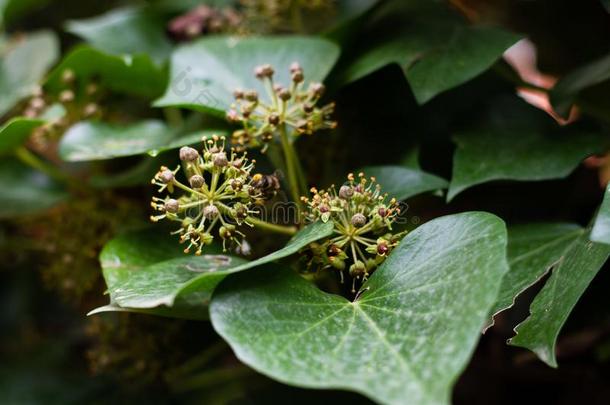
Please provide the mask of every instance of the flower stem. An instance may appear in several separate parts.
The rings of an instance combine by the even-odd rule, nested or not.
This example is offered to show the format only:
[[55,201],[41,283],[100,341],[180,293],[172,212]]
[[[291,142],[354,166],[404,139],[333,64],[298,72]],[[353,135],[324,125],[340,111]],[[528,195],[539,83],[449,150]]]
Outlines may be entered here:
[[24,147],[19,147],[15,152],[16,156],[24,163],[33,168],[46,174],[55,180],[62,182],[66,182],[71,183],[71,179],[64,173],[56,167],[46,162]]
[[248,217],[247,221],[254,225],[255,227],[272,232],[279,233],[291,236],[295,235],[298,229],[294,226],[286,226],[274,224],[264,221],[254,217]]
[[288,180],[289,185],[292,198],[297,205],[301,205],[300,197],[307,192],[301,186],[302,182],[299,181],[299,172],[302,176],[303,171],[293,146],[288,137],[285,125],[281,125],[279,128],[281,142],[285,160]]

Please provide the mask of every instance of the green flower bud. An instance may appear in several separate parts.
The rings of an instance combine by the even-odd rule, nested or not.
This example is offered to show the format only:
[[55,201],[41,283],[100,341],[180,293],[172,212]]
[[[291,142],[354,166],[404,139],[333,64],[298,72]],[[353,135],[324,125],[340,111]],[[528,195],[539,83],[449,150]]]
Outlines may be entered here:
[[351,223],[354,227],[359,228],[360,228],[366,225],[367,221],[367,219],[364,215],[360,213],[357,213],[353,215],[351,219]]
[[196,160],[199,158],[199,154],[197,150],[193,148],[186,146],[185,146],[181,148],[179,152],[180,160],[188,162],[191,162]]
[[189,183],[192,188],[198,189],[202,187],[205,183],[204,178],[200,175],[194,175],[189,178]]
[[228,165],[228,161],[227,156],[225,152],[220,152],[213,154],[212,160],[214,165],[218,167],[224,167]]
[[169,170],[164,170],[160,172],[159,176],[159,180],[164,183],[166,184],[171,183],[174,179],[174,174]]
[[354,278],[358,278],[364,276],[366,273],[366,265],[361,261],[356,261],[355,263],[350,266],[349,271],[350,276]]
[[216,218],[220,213],[218,208],[214,205],[207,205],[203,210],[203,214],[207,219],[212,220]]
[[354,192],[353,188],[350,186],[345,185],[341,187],[339,191],[339,197],[345,200],[347,200],[351,198],[353,196]]
[[170,199],[165,202],[164,207],[165,211],[171,213],[176,213],[180,210],[180,205],[178,201],[174,199]]

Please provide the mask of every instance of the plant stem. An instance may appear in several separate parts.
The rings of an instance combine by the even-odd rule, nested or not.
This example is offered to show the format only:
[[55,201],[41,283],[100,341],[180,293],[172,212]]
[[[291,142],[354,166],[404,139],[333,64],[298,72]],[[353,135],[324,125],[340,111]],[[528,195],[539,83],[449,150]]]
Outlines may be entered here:
[[163,109],[164,116],[171,127],[181,127],[184,123],[184,121],[180,110],[176,108],[172,108],[168,107]]
[[295,226],[286,226],[274,224],[264,221],[254,217],[248,217],[247,221],[259,228],[272,232],[279,233],[291,236],[297,233],[297,229]]
[[295,152],[293,146],[288,137],[285,124],[282,124],[279,129],[281,142],[285,160],[288,180],[289,185],[292,198],[297,205],[301,205],[300,197],[306,193],[306,191],[302,189],[298,178],[299,174],[303,172]]
[[33,153],[26,148],[22,146],[15,151],[16,156],[24,163],[33,168],[46,174],[50,177],[58,181],[63,182],[71,182],[71,179],[64,173],[56,167],[48,163],[41,159]]

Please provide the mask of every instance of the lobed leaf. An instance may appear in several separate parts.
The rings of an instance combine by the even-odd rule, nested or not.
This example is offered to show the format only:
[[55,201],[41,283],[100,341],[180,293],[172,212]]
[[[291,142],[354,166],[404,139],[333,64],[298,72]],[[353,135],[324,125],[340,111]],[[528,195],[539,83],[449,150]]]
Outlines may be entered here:
[[610,246],[591,242],[587,231],[583,233],[570,244],[560,257],[556,257],[557,263],[551,275],[530,306],[530,316],[515,328],[516,335],[508,342],[512,345],[526,348],[537,354],[540,359],[552,367],[557,367],[555,351],[556,342],[561,329],[572,310],[590,283],[610,255]]
[[504,223],[498,218],[488,213],[465,213],[436,219],[410,233],[383,264],[361,288],[355,300],[351,302],[342,297],[323,292],[314,285],[285,269],[270,270],[266,269],[233,275],[225,280],[214,293],[211,305],[211,318],[214,328],[231,346],[240,360],[260,372],[285,383],[310,388],[340,388],[359,392],[378,402],[392,404],[449,404],[451,388],[471,356],[488,312],[495,299],[502,276],[508,269],[505,256],[506,234]]
[[[359,79],[391,63],[396,63],[401,66],[419,104],[423,104],[442,92],[457,86],[481,74],[495,63],[502,55],[504,51],[519,40],[520,36],[496,27],[478,26],[471,26],[459,16],[449,10],[445,4],[421,0],[416,1],[388,3],[388,7],[380,9],[361,41],[368,43],[347,68],[343,76],[344,81],[349,82]],[[370,38],[376,38],[371,43]]]
[[278,83],[290,84],[289,65],[295,61],[300,63],[304,70],[306,81],[323,81],[338,58],[339,50],[332,42],[317,38],[296,36],[243,38],[219,36],[211,38],[205,38],[177,48],[171,56],[170,81],[165,94],[153,104],[158,107],[177,106],[223,115],[234,100],[233,91],[238,88],[247,89],[256,89],[261,94],[265,94],[262,84],[254,75],[254,67],[264,64],[271,64],[276,70],[275,77]]
[[457,146],[453,164],[453,174],[447,197],[448,202],[464,190],[475,185],[494,180],[509,180],[532,181],[563,178],[569,175],[585,157],[604,151],[608,146],[607,137],[601,134],[575,133],[550,136],[537,132],[525,131],[517,133],[478,131],[456,134],[453,139]]
[[[311,243],[332,233],[333,229],[332,224],[315,223],[300,231],[283,249],[254,261],[248,262],[238,257],[224,255],[216,248],[209,248],[204,256],[185,256],[176,240],[165,235],[159,235],[156,229],[126,234],[111,241],[104,248],[100,256],[101,264],[110,295],[112,304],[131,309],[150,309],[162,306],[172,307],[164,310],[166,314],[171,314],[176,303],[182,300],[196,303],[199,307],[207,305],[212,292],[218,283],[229,274],[242,271],[275,261],[291,255]],[[182,314],[186,313],[182,308],[176,308]]]
[[571,248],[573,243],[586,232],[580,225],[565,223],[540,223],[513,226],[508,228],[508,246],[507,253],[510,270],[503,279],[497,301],[491,311],[491,317],[513,306],[515,298],[542,278],[552,267],[556,265]]

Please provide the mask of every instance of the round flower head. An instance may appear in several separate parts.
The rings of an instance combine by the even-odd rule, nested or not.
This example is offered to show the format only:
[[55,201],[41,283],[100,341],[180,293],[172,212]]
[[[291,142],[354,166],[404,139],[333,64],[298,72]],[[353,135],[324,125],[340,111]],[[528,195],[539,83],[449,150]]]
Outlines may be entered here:
[[[251,174],[255,161],[249,161],[245,154],[239,154],[233,149],[228,155],[225,149],[225,138],[215,136],[210,139],[203,138],[204,146],[202,152],[190,147],[183,147],[179,153],[182,164],[182,170],[188,182],[184,183],[177,180],[176,176],[181,167],[171,170],[163,166],[151,182],[159,187],[159,192],[167,191],[169,195],[162,198],[153,196],[152,207],[162,213],[150,218],[155,222],[164,219],[179,222],[182,227],[173,233],[180,235],[180,242],[188,244],[184,253],[188,253],[193,249],[199,256],[203,247],[212,243],[216,236],[220,237],[226,250],[227,243],[241,245],[245,236],[237,227],[244,225],[252,226],[248,219],[257,212],[252,208],[264,196],[252,182]],[[181,192],[181,196],[174,196],[177,192]]]
[[257,78],[262,81],[265,88],[265,100],[254,90],[247,90],[235,89],[234,94],[236,100],[227,113],[227,120],[242,123],[243,129],[233,132],[232,143],[242,149],[262,146],[264,152],[268,145],[272,141],[280,126],[285,126],[294,137],[303,134],[312,134],[316,131],[323,129],[336,127],[336,123],[330,118],[334,110],[334,102],[318,108],[317,104],[324,92],[324,86],[320,83],[311,83],[306,87],[304,83],[304,72],[300,65],[295,62],[290,67],[291,83],[288,88],[274,82],[273,77],[275,71],[271,65],[264,65],[256,67],[254,73]]
[[362,172],[357,178],[352,174],[348,175],[347,182],[337,190],[333,185],[327,190],[319,190],[312,188],[312,198],[301,198],[308,206],[308,218],[313,221],[319,220],[325,222],[331,221],[334,225],[334,235],[330,238],[312,245],[312,258],[309,265],[321,268],[333,268],[339,271],[343,282],[345,270],[352,277],[352,291],[355,292],[355,280],[365,281],[369,276],[385,259],[405,233],[392,234],[392,225],[401,213],[395,198],[388,200],[387,195],[381,193],[381,187],[374,178],[367,179]]

